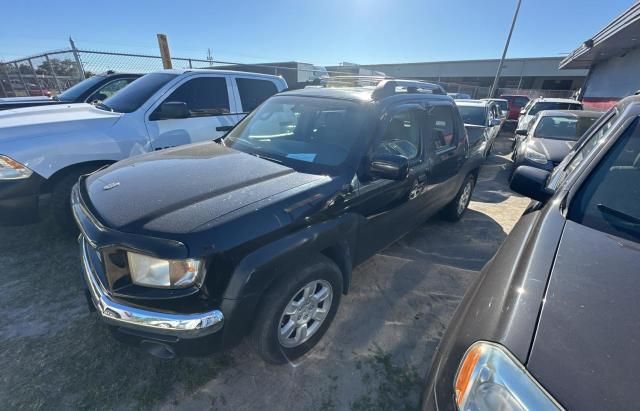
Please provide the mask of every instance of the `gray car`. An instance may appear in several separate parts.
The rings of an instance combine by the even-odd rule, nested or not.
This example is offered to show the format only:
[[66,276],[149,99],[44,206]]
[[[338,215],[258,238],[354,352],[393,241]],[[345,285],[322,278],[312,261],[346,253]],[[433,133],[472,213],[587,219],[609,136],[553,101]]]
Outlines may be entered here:
[[546,110],[538,113],[531,122],[529,129],[516,129],[515,146],[512,156],[514,163],[514,170],[522,164],[547,170],[551,170],[561,162],[580,138],[595,122],[603,113],[592,111],[568,110]]
[[637,409],[638,371],[640,364],[640,308],[638,267],[640,262],[640,96],[626,98],[610,111],[603,115],[571,152],[552,172],[526,166],[517,168],[511,184],[513,190],[534,199],[501,247],[466,294],[437,350],[423,396],[422,409],[509,410],[573,409],[578,410]]
[[490,154],[492,148],[495,140],[501,129],[503,122],[499,107],[495,102],[484,100],[456,100],[455,102],[463,121],[468,134],[470,145],[486,157]]

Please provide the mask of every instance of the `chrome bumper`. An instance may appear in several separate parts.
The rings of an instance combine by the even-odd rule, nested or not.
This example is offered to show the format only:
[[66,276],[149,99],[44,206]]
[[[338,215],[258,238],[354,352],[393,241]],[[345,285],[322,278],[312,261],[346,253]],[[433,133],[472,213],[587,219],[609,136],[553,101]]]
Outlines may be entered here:
[[171,314],[141,309],[118,303],[110,298],[100,282],[93,273],[87,254],[87,243],[82,235],[80,241],[84,277],[94,305],[102,320],[110,324],[126,328],[139,330],[158,334],[167,335],[188,339],[201,337],[218,331],[222,328],[224,320],[222,312],[218,310],[196,314]]

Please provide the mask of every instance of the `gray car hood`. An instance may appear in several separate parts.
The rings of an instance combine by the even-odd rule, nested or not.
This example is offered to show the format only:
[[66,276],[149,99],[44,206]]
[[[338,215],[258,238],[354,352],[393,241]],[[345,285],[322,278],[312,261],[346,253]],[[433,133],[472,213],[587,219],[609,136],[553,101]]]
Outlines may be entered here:
[[640,364],[640,245],[594,230],[568,220],[558,249],[527,367],[536,378],[565,408],[573,410],[637,409],[638,376]]

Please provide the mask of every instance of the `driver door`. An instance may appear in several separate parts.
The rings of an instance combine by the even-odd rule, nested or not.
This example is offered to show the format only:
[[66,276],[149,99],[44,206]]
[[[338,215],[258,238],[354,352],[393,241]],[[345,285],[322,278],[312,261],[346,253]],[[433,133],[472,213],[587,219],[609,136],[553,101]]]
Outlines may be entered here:
[[366,223],[361,226],[358,256],[360,260],[365,259],[398,239],[423,221],[422,217],[425,206],[425,194],[427,190],[427,171],[425,135],[424,129],[425,108],[418,104],[405,104],[391,109],[381,120],[379,136],[374,139],[368,159],[377,154],[392,154],[405,156],[409,161],[409,172],[407,178],[399,181],[372,178],[367,174],[368,160],[363,164],[359,172],[360,184],[356,210],[366,218]]
[[[231,80],[223,75],[202,75],[189,78],[179,85],[147,113],[146,123],[152,146],[155,150],[208,140],[213,140],[224,135],[239,119],[233,97]],[[179,102],[186,103],[189,113],[186,118],[163,118],[159,115],[162,104],[167,102]]]

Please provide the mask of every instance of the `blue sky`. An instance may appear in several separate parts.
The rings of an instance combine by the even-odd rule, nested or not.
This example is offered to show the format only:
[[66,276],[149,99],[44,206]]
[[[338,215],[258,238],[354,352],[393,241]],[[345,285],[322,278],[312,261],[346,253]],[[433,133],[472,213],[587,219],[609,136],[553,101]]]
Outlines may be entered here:
[[[345,61],[360,63],[376,63],[495,58],[500,56],[517,0],[291,0],[127,1],[63,1],[54,6],[50,1],[6,1],[2,8],[2,22],[0,26],[0,59],[9,60],[46,50],[60,49],[68,46],[68,37],[72,36],[80,48],[139,53],[158,54],[155,33],[167,33],[173,57],[205,58],[207,48],[211,48],[215,60],[242,62],[286,61],[293,60],[329,65]],[[632,4],[633,0],[524,0],[507,57],[557,56],[571,51]]]

